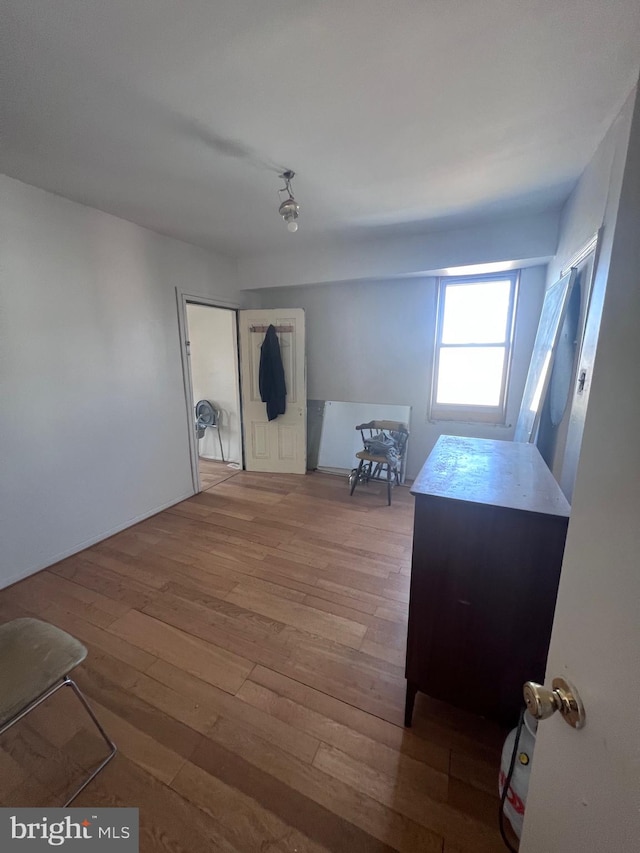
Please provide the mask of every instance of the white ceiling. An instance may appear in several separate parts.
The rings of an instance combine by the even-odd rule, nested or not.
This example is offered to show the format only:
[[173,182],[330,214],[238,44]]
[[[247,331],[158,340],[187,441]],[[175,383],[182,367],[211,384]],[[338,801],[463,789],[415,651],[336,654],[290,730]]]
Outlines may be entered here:
[[[3,24],[0,37],[0,171],[163,232],[237,256],[308,242],[321,234],[412,233],[493,214],[560,204],[587,162],[637,78],[640,61],[640,2],[634,0],[247,0],[0,0]],[[277,214],[278,166],[296,169],[294,189],[301,208],[300,231],[291,236]]]

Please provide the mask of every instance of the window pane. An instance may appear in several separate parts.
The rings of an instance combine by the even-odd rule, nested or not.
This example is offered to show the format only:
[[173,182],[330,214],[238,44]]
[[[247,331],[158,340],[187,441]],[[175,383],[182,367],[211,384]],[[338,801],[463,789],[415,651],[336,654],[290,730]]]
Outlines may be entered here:
[[436,403],[441,404],[492,406],[499,406],[505,351],[503,347],[494,347],[478,348],[444,348],[440,350]]
[[445,289],[445,295],[442,343],[496,343],[505,341],[507,326],[511,280],[501,280],[466,284],[448,284]]

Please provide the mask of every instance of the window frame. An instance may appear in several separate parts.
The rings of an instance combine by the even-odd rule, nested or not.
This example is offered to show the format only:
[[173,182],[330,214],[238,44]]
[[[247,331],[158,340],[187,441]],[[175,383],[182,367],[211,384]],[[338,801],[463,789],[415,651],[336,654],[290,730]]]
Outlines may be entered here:
[[[520,270],[510,270],[498,273],[458,276],[442,276],[437,279],[437,304],[429,412],[429,421],[457,421],[502,424],[506,423],[507,395],[511,369],[520,276]],[[458,285],[483,284],[488,282],[510,280],[509,303],[504,341],[495,342],[442,344],[445,300],[447,288]],[[482,406],[471,404],[449,404],[437,403],[437,387],[441,349],[473,348],[499,347],[504,349],[504,356],[499,403],[495,406]]]

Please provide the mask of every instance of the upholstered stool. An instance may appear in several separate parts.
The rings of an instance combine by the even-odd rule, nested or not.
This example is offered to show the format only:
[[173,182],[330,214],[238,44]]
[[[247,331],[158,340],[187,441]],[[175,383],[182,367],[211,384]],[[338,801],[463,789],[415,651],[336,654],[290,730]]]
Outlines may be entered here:
[[70,687],[84,706],[109,748],[109,754],[67,801],[64,806],[68,806],[116,754],[117,749],[102,727],[84,696],[68,673],[85,659],[88,651],[79,641],[57,627],[33,618],[20,618],[0,626],[0,736],[65,685]]

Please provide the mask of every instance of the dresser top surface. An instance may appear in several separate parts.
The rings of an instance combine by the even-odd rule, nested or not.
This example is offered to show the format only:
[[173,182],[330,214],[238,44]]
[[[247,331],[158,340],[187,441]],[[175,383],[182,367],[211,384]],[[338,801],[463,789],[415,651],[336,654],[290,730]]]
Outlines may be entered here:
[[570,516],[570,506],[534,444],[442,435],[438,440],[411,489],[412,494],[419,496],[424,495],[566,517]]

